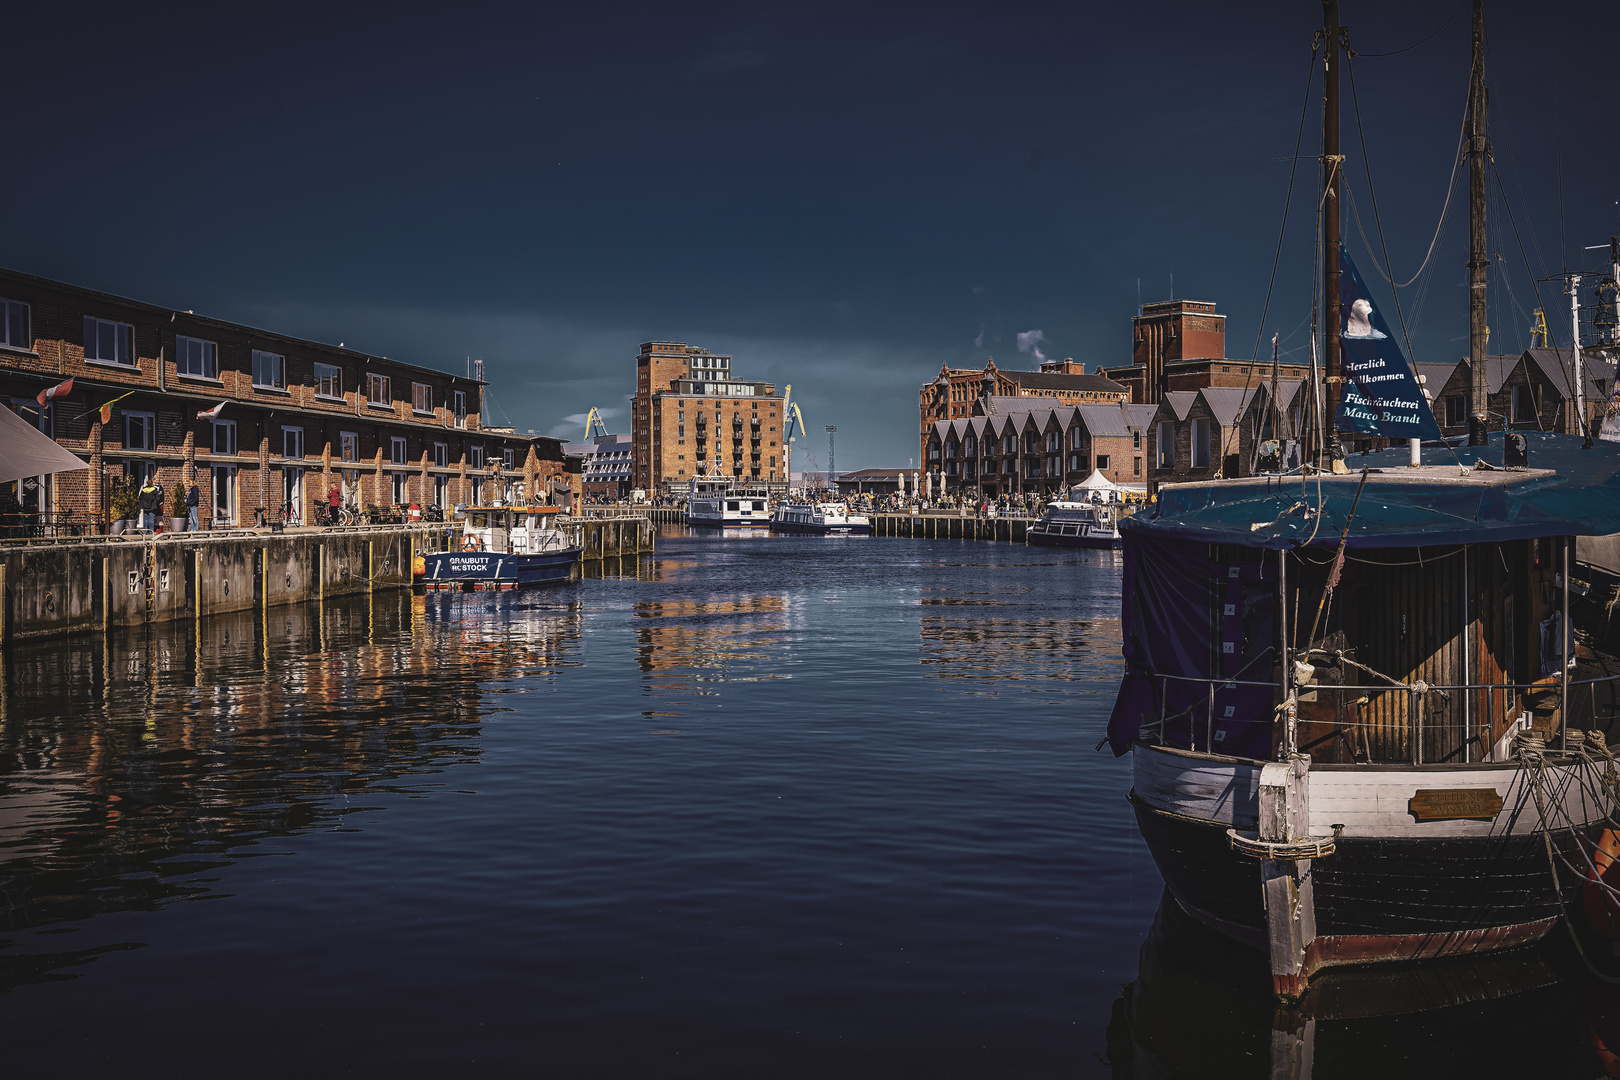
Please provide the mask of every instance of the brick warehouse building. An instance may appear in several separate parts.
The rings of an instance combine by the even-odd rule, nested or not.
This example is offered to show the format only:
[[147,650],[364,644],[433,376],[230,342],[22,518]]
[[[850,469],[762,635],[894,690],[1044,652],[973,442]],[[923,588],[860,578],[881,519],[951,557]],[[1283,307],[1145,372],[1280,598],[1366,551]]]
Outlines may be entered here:
[[683,491],[694,477],[730,478],[785,492],[790,474],[789,448],[783,436],[786,422],[785,403],[772,383],[735,380],[730,357],[678,342],[643,342],[637,357],[637,387],[632,409],[633,483],[636,489],[673,495]]
[[991,358],[983,369],[954,369],[944,364],[934,381],[919,389],[919,444],[924,455],[934,426],[938,421],[964,418],[983,412],[983,401],[1004,398],[1038,398],[1030,407],[1056,407],[1062,405],[1121,403],[1130,401],[1130,390],[1104,377],[1086,374],[1083,364],[1070,359],[1043,362],[1039,371],[1003,370]]
[[[74,515],[105,524],[113,485],[155,473],[168,491],[196,483],[200,493],[199,520],[223,526],[253,525],[262,507],[268,517],[290,503],[294,520],[310,524],[314,507],[334,485],[356,506],[452,505],[494,500],[543,499],[579,490],[558,440],[482,425],[483,381],[1,269],[0,389],[12,409],[90,463],[90,470],[25,481],[10,490],[27,511]],[[71,378],[72,391],[41,408],[36,395]],[[197,416],[222,405],[211,419]]]

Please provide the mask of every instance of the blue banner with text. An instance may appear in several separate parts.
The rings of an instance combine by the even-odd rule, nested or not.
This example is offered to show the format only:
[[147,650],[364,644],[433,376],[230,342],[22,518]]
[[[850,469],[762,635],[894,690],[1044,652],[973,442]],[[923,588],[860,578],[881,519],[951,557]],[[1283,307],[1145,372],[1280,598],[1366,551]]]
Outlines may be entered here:
[[1378,310],[1371,304],[1369,293],[1348,253],[1340,249],[1341,352],[1342,392],[1335,422],[1338,430],[1396,438],[1442,439],[1442,433],[1411,368]]

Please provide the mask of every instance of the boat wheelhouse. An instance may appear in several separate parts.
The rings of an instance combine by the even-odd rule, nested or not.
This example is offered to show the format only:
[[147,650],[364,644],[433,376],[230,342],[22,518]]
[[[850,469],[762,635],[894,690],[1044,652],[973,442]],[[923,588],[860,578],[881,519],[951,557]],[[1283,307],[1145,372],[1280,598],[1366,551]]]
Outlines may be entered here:
[[1599,918],[1620,926],[1620,897],[1602,875],[1613,860],[1616,772],[1606,736],[1592,729],[1614,702],[1612,672],[1576,669],[1568,618],[1573,537],[1620,532],[1620,446],[1540,433],[1516,434],[1530,464],[1506,468],[1500,433],[1485,447],[1425,447],[1421,467],[1408,467],[1406,449],[1367,455],[1360,474],[1271,477],[1177,485],[1161,489],[1157,505],[1122,522],[1125,564],[1122,621],[1126,670],[1108,730],[1115,753],[1132,755],[1132,800],[1139,828],[1173,896],[1194,919],[1270,954],[1275,990],[1288,998],[1303,993],[1315,971],[1332,966],[1490,951],[1535,941],[1551,930],[1585,877]]
[[842,502],[824,502],[820,503],[783,503],[778,506],[770,524],[773,532],[806,533],[825,535],[871,535],[873,526],[867,516],[851,513],[848,505]]
[[422,556],[421,580],[428,589],[514,588],[520,585],[556,583],[572,579],[582,551],[576,526],[557,527],[560,507],[543,505],[535,506],[474,506],[466,510],[457,549]]
[[731,480],[694,478],[689,488],[687,508],[687,521],[688,525],[732,528],[737,527],[766,528],[771,523],[770,500],[767,492]]

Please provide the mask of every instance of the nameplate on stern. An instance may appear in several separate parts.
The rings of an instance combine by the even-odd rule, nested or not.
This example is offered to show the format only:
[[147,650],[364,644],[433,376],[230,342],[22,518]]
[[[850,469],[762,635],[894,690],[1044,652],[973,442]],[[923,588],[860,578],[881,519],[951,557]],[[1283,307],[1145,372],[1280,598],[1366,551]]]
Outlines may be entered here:
[[1418,821],[1471,820],[1493,820],[1502,810],[1503,798],[1494,788],[1454,788],[1450,789],[1418,789],[1408,803],[1409,813]]

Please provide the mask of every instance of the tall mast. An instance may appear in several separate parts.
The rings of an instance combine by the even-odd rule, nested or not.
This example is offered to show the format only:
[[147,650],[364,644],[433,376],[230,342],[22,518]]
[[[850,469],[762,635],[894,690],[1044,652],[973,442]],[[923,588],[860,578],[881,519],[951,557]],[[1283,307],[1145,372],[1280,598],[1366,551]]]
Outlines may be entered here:
[[1469,98],[1468,135],[1470,231],[1470,294],[1471,414],[1469,428],[1469,445],[1479,446],[1487,444],[1488,388],[1486,366],[1487,333],[1486,282],[1488,264],[1486,232],[1486,190],[1485,165],[1488,148],[1486,137],[1486,94],[1484,74],[1484,25],[1483,0],[1473,0],[1472,61]]
[[1323,244],[1324,300],[1323,338],[1326,382],[1323,422],[1323,467],[1339,466],[1333,471],[1342,471],[1342,457],[1335,422],[1341,392],[1340,303],[1340,192],[1343,158],[1340,152],[1340,103],[1339,56],[1342,32],[1339,20],[1338,0],[1322,0],[1324,9],[1325,65],[1324,76],[1323,152],[1322,161],[1324,180]]

